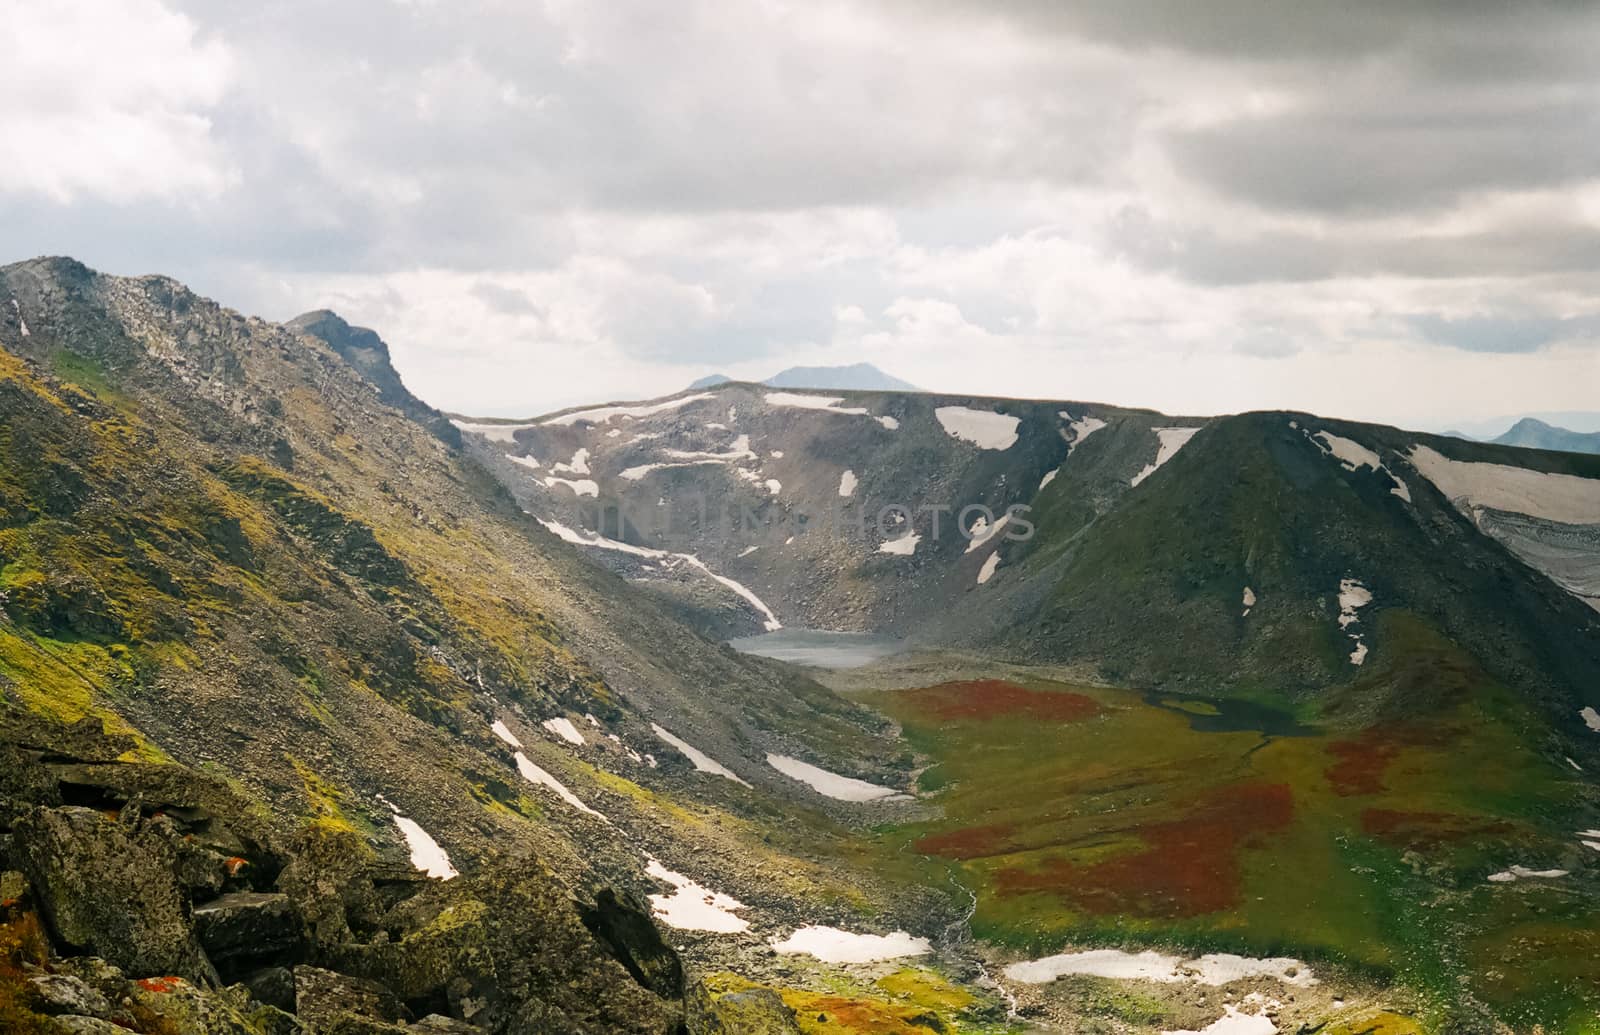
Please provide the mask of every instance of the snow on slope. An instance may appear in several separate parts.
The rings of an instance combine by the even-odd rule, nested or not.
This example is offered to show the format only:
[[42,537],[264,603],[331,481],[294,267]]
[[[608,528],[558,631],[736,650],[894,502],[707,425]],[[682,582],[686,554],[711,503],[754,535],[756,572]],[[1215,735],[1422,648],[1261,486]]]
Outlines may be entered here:
[[861,964],[929,954],[932,947],[928,939],[913,936],[905,931],[895,931],[888,935],[858,934],[827,926],[812,925],[798,929],[781,941],[775,939],[770,943],[775,951],[781,954],[805,954],[827,963],[844,964]]
[[1200,429],[1196,427],[1165,427],[1152,429],[1158,437],[1159,443],[1158,453],[1154,462],[1148,465],[1131,479],[1130,486],[1137,486],[1173,457]]
[[935,408],[935,417],[947,433],[954,437],[971,443],[982,449],[1005,450],[1015,444],[1018,438],[1017,430],[1020,424],[1020,418],[991,411],[978,410],[962,406],[943,406]]
[[651,727],[656,736],[672,746],[689,759],[696,770],[702,772],[723,777],[748,788],[748,783],[730,770],[701,751],[674,735],[658,724],[652,722]]
[[1408,457],[1414,467],[1434,484],[1442,494],[1465,511],[1480,507],[1512,512],[1568,524],[1600,524],[1600,480],[1570,475],[1542,472],[1501,464],[1451,460],[1427,446],[1417,446]]
[[638,419],[680,408],[690,403],[715,398],[712,393],[699,393],[655,403],[598,407],[559,415],[540,422],[544,426],[572,426],[581,422],[601,424],[618,417]]
[[[803,408],[847,415],[869,415],[869,411],[863,407],[846,407],[839,405],[844,401],[842,397],[819,396],[792,392],[770,392],[763,396],[766,403],[773,406]],[[874,417],[886,429],[894,430],[899,427],[898,421],[891,417]]]
[[707,888],[687,877],[669,869],[651,856],[647,861],[646,873],[671,886],[673,890],[670,894],[653,894],[649,896],[654,915],[667,925],[677,929],[729,934],[742,932],[749,927],[749,921],[736,915],[735,911],[747,908],[733,897]]
[[768,752],[766,759],[769,765],[786,776],[806,784],[824,796],[843,801],[856,802],[876,801],[894,796],[899,793],[892,789],[861,780],[840,775],[791,757]]

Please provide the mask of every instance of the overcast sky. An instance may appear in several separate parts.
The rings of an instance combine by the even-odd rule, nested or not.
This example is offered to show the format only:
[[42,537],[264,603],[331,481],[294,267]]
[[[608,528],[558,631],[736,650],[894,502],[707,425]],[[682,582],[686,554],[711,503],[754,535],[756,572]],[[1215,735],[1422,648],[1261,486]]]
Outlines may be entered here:
[[1278,406],[1421,426],[1519,412],[1600,408],[1600,11],[1594,3],[1478,0],[1090,0],[582,1],[0,0],[0,261],[64,252],[113,273],[167,272],[239,310],[279,320],[321,306],[380,331],[412,389],[443,408],[482,414],[533,413],[573,403],[664,394],[711,370],[756,379],[789,365],[868,361],[931,390],[1100,400],[1199,414]]

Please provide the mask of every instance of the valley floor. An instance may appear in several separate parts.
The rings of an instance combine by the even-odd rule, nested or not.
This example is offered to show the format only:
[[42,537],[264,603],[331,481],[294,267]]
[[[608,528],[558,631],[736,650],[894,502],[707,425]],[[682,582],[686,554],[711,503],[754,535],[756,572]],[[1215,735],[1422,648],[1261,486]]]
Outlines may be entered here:
[[[1575,763],[1547,757],[1522,734],[1538,726],[1503,693],[1485,685],[1428,716],[1361,729],[1325,724],[1308,708],[1295,713],[1259,702],[1167,697],[1089,684],[1065,670],[1018,668],[971,655],[900,654],[867,667],[820,673],[835,689],[890,716],[926,762],[916,782],[924,812],[905,812],[864,832],[849,861],[892,883],[942,889],[968,919],[936,934],[934,956],[938,970],[869,969],[857,993],[884,1000],[882,981],[941,981],[940,970],[972,1001],[941,1014],[961,1031],[1015,1030],[1238,1033],[1495,1031],[1585,1033],[1600,1030],[1600,932],[1594,924],[1600,889],[1597,798]],[[853,1026],[823,1009],[801,1020],[804,1031],[920,1032],[908,1013]],[[812,995],[834,978],[790,969],[768,975]]]

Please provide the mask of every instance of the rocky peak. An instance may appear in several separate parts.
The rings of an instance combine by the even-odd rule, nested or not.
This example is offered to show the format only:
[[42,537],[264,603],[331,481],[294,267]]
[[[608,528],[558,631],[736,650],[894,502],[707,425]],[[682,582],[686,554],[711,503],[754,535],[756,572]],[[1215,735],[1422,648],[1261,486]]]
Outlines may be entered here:
[[433,434],[456,448],[461,446],[460,432],[441,413],[418,398],[408,389],[392,364],[388,346],[374,330],[352,325],[331,310],[317,309],[300,315],[284,324],[290,330],[316,338],[329,346],[377,389],[381,400],[428,427]]

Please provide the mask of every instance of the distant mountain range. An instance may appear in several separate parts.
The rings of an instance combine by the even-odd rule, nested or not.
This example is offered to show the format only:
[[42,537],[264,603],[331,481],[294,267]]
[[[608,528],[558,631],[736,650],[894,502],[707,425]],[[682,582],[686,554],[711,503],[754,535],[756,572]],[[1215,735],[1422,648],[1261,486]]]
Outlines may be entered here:
[[1507,431],[1496,437],[1481,437],[1455,430],[1444,432],[1446,436],[1473,441],[1484,441],[1499,445],[1580,453],[1600,454],[1600,432],[1580,432],[1557,426],[1533,417],[1524,417],[1511,426]]
[[1568,430],[1531,417],[1520,420],[1505,433],[1491,441],[1497,444],[1521,447],[1595,454],[1600,453],[1600,432],[1583,433]]
[[[786,369],[760,382],[770,387],[868,391],[921,391],[916,386],[886,373],[868,362],[846,365],[810,367],[797,366]],[[731,378],[721,374],[712,374],[694,381],[688,388],[703,389],[730,382]]]

